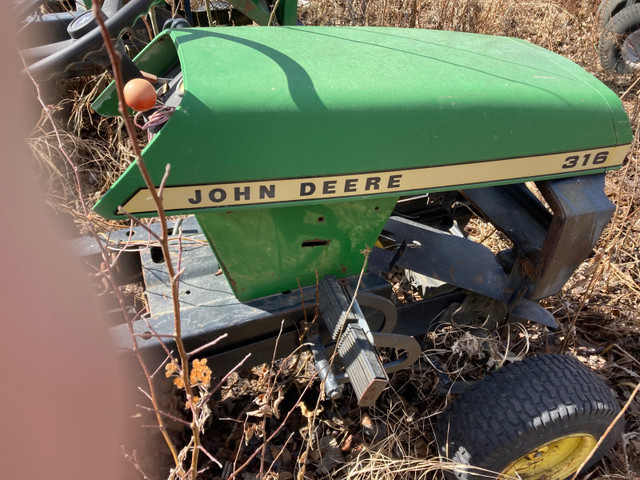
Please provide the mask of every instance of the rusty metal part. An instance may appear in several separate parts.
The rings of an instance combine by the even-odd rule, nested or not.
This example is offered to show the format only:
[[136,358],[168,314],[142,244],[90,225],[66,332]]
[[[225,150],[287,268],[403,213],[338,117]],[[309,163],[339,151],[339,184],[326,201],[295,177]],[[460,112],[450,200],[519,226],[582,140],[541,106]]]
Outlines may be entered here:
[[551,214],[524,184],[516,184],[467,190],[461,192],[478,212],[488,221],[507,236],[517,246],[519,251],[533,261],[536,261],[542,248],[552,219]]
[[541,273],[534,290],[529,298],[538,299],[557,294],[579,265],[590,255],[602,232],[614,213],[615,207],[604,192],[604,174],[538,182],[538,187],[554,213],[550,228],[541,253],[540,266]]
[[614,211],[614,207],[604,193],[604,173],[584,176],[536,182],[536,185],[551,211],[523,184],[483,188],[464,191],[464,195],[483,216],[513,241],[514,248],[500,257],[501,261],[510,271],[509,286],[512,292],[508,301],[512,309],[520,298],[539,299],[558,293],[581,262],[590,255],[594,246]]

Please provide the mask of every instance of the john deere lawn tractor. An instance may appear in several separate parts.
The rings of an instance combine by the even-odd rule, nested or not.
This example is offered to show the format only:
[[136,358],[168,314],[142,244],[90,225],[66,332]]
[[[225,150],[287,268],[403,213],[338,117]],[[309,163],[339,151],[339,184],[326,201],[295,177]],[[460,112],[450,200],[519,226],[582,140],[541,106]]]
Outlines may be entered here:
[[[171,223],[182,235],[180,295],[184,341],[190,350],[225,334],[229,336],[202,352],[218,376],[224,374],[249,352],[252,365],[287,355],[299,346],[303,323],[319,306],[321,328],[310,329],[302,341],[311,348],[328,397],[337,400],[346,388],[352,389],[362,407],[372,406],[388,384],[389,375],[421,358],[423,336],[445,321],[501,325],[532,322],[556,329],[554,316],[537,303],[541,299],[558,293],[577,267],[588,257],[615,209],[604,193],[604,172],[621,167],[632,139],[629,121],[617,96],[590,74],[563,57],[518,39],[451,32],[394,28],[308,27],[296,25],[296,1],[280,0],[273,15],[268,1],[233,0],[229,3],[261,26],[165,28],[131,63],[126,79],[150,94],[130,101],[150,134],[143,156],[156,187],[171,166],[163,186],[163,207],[170,216],[189,216]],[[613,393],[594,373],[569,356],[547,355],[511,363],[458,393],[440,419],[436,432],[441,454],[459,464],[452,478],[564,479],[580,469],[620,410]],[[133,325],[148,358],[164,358],[158,339],[174,335],[167,263],[158,246],[127,252],[120,258],[142,272],[150,317]],[[109,219],[156,216],[156,208],[136,164],[130,167],[93,208]],[[33,74],[45,75],[102,47],[95,27],[60,51],[32,66]],[[496,253],[466,236],[465,227],[474,214],[509,239],[510,247]],[[110,13],[106,23],[116,35],[158,1],[134,0]],[[400,273],[421,293],[411,302],[399,302],[388,279]],[[113,84],[92,105],[102,115],[117,115],[117,99]],[[594,464],[619,438],[620,424],[611,429],[586,466]],[[148,238],[143,228],[111,233],[111,243]],[[112,332],[119,346],[130,350],[131,339],[124,324]],[[380,360],[380,347],[398,352],[393,361]]]

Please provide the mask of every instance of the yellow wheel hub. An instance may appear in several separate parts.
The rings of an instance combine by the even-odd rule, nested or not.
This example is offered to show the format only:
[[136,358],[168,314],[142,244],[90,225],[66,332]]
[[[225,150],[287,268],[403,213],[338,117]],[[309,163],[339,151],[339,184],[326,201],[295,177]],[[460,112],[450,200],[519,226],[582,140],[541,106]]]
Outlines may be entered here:
[[577,470],[593,449],[597,443],[596,439],[591,435],[587,434],[575,434],[556,439],[541,446],[519,458],[502,471],[499,480],[515,479],[530,480],[562,480],[573,474]]

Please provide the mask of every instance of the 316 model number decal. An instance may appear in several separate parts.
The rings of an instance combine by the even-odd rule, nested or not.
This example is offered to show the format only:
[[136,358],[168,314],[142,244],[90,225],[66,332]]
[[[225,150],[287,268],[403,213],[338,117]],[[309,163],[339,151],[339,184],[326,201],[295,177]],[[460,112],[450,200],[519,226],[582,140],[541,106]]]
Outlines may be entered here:
[[[371,171],[298,177],[230,182],[214,182],[184,185],[166,185],[163,191],[163,203],[166,210],[175,212],[238,206],[280,204],[312,200],[345,198],[373,195],[399,195],[409,192],[418,193],[438,189],[461,189],[494,182],[513,183],[552,177],[601,172],[621,165],[630,145],[619,145],[585,150],[524,157],[517,157],[464,163],[427,165],[421,167],[379,171]],[[148,190],[142,187],[124,203],[123,209],[130,213],[153,213],[155,206]]]
[[606,162],[609,155],[609,151],[601,151],[592,156],[592,153],[586,153],[582,155],[573,155],[566,157],[562,166],[563,169],[571,169],[579,166],[582,167],[586,167],[589,165],[600,165]]

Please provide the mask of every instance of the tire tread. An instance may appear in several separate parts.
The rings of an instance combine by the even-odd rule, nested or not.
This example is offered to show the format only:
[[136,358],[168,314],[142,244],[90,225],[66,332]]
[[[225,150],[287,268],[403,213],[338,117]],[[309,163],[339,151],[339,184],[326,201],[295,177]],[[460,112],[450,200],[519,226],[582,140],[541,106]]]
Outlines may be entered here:
[[[436,435],[442,454],[450,457],[453,461],[499,471],[511,463],[499,464],[514,455],[514,447],[525,448],[522,443],[533,437],[553,436],[543,442],[565,434],[563,429],[568,425],[584,421],[597,431],[591,433],[600,437],[619,411],[619,405],[612,391],[597,375],[572,357],[561,355],[545,355],[526,359],[501,368],[472,386],[455,399],[443,413],[436,427]],[[485,478],[464,471],[453,476],[462,479]],[[611,435],[597,454],[604,454],[616,439]],[[599,457],[589,463],[595,463]]]
[[634,71],[634,68],[622,59],[621,49],[622,39],[624,35],[640,28],[640,4],[634,4],[622,9],[608,20],[605,24],[598,45],[598,51],[601,65],[603,69],[625,75],[630,74]]

